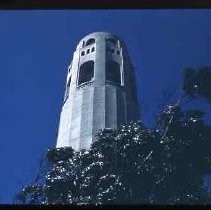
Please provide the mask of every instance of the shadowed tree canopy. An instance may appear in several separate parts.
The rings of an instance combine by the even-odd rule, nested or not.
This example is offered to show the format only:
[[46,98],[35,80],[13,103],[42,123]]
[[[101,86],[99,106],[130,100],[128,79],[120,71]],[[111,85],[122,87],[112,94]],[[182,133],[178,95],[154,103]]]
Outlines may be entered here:
[[[183,113],[178,109],[174,114],[176,116],[164,139],[160,133],[146,128],[140,123],[133,123],[122,127],[119,131],[109,130],[102,130],[97,135],[97,140],[88,152],[83,150],[76,152],[69,148],[60,148],[47,151],[47,156],[52,165],[45,176],[45,181],[43,185],[33,183],[24,188],[19,194],[17,198],[19,203],[42,204],[141,204],[174,204],[205,203],[209,203],[209,195],[203,185],[203,176],[211,171],[211,154],[210,150],[211,146],[211,128],[207,126],[195,115],[194,120],[190,117],[188,113]],[[164,121],[168,117],[168,113],[164,113],[161,117]]]
[[193,97],[194,96],[199,96],[203,97],[209,101],[210,103],[211,101],[211,67],[202,67],[204,68],[196,69],[190,68],[186,68],[184,72],[183,89],[187,94]]
[[[211,197],[209,189],[204,184],[204,176],[211,173],[211,126],[204,123],[204,114],[201,110],[195,109],[183,111],[181,105],[182,100],[181,97],[175,105],[169,105],[158,115],[156,128],[150,129],[145,126],[142,122],[132,122],[126,125],[122,125],[119,130],[105,129],[101,130],[97,133],[95,141],[89,150],[82,150],[77,152],[70,148],[63,148],[49,149],[46,153],[48,169],[39,179],[23,188],[18,194],[15,202],[23,204],[75,204],[79,205],[90,204],[202,204],[211,203]],[[189,68],[185,70],[183,85],[183,93],[190,98],[200,96],[210,101],[211,97],[210,92],[211,78],[210,67],[205,67],[197,71]]]

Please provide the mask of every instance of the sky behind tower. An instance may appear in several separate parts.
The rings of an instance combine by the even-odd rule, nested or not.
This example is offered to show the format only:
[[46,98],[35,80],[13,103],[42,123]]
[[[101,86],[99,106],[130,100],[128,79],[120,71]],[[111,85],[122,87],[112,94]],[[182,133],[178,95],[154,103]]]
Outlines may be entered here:
[[[1,165],[0,188],[0,203],[11,203],[16,192],[34,179],[38,170],[39,160],[47,147],[54,147],[56,142],[59,119],[63,99],[67,69],[78,41],[88,34],[97,31],[107,31],[118,35],[125,43],[127,47],[136,72],[140,105],[142,109],[142,119],[149,126],[153,126],[153,120],[159,106],[163,101],[163,92],[175,89],[177,95],[181,86],[182,72],[185,67],[199,68],[205,66],[211,66],[211,30],[210,26],[211,18],[211,10],[206,9],[190,10],[168,10],[163,10],[38,10],[0,11],[0,130],[1,136],[0,157]],[[195,102],[190,106],[208,111],[208,115],[204,118],[207,122],[211,121],[211,106],[204,102]]]

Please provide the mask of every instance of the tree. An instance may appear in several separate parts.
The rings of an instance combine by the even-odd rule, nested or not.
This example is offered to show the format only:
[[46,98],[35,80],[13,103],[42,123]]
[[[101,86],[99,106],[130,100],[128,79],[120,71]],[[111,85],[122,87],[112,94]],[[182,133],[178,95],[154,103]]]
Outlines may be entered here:
[[197,69],[190,68],[186,68],[184,72],[183,81],[183,89],[186,94],[192,97],[194,97],[199,96],[204,98],[208,101],[210,102],[211,100],[211,67],[205,67]]
[[210,97],[207,87],[211,77],[210,68],[206,67],[196,71],[192,69],[187,69],[184,78],[183,90],[179,98],[175,104],[169,105],[158,115],[156,127],[149,129],[141,122],[132,122],[126,125],[122,125],[119,130],[105,129],[101,130],[97,133],[95,141],[89,150],[82,150],[77,152],[70,148],[59,148],[48,150],[46,155],[50,164],[47,164],[48,169],[45,175],[45,181],[41,183],[37,181],[25,187],[17,196],[17,202],[24,204],[30,203],[39,204],[75,204],[80,205],[93,204],[97,205],[104,204],[200,204],[211,203],[210,192],[204,186],[203,179],[205,175],[211,172],[211,126],[205,124],[203,118],[205,113],[197,109],[184,111],[182,109],[182,104],[185,98],[190,98],[202,97],[209,101]]
[[[178,109],[175,115],[180,117],[176,118],[169,129],[164,141],[161,134],[157,131],[145,128],[142,123],[132,123],[122,126],[119,131],[107,130],[102,130],[98,133],[97,140],[92,146],[89,151],[70,152],[70,148],[61,148],[48,151],[48,157],[52,162],[52,167],[46,175],[46,181],[43,186],[33,185],[27,186],[19,195],[18,199],[25,203],[64,204],[112,204],[110,203],[121,204],[125,203],[135,204],[150,203],[155,204],[200,203],[209,202],[209,197],[206,191],[203,187],[203,176],[211,170],[211,154],[210,150],[211,142],[210,136],[211,136],[210,127],[202,123],[201,119],[198,115],[193,118],[193,113],[183,113]],[[162,115],[160,120],[166,120]]]

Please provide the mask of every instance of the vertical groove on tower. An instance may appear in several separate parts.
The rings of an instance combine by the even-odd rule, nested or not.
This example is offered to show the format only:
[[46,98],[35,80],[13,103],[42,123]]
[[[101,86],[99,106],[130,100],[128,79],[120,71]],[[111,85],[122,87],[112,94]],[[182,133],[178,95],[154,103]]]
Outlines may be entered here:
[[89,147],[89,146],[92,142],[92,136],[93,118],[93,103],[92,105],[93,99],[93,87],[90,87],[90,89],[84,89],[83,94],[84,94],[88,97],[83,97],[82,106],[82,114],[83,112],[81,119],[81,125],[80,142],[80,148],[85,148]]
[[69,100],[67,102],[69,105],[69,115],[67,116],[68,118],[68,126],[67,130],[69,131],[68,136],[68,145],[69,143],[69,142],[71,138],[71,134],[70,130],[71,132],[72,119],[71,121],[72,115],[72,109],[71,109],[73,102],[71,99],[71,94],[73,93],[70,92]]
[[123,91],[117,90],[117,94],[116,98],[117,102],[116,105],[117,103],[117,125],[119,129],[120,125],[125,124],[126,122],[126,114],[125,99],[125,93]]
[[105,53],[106,52],[105,39],[104,37],[98,37],[96,45],[96,50],[95,65],[95,69],[94,74],[95,72],[94,78],[95,76],[94,88],[93,107],[93,126],[92,131],[93,141],[94,141],[96,133],[98,132],[98,130],[105,127],[105,64],[106,60]]
[[72,119],[71,117],[72,122],[71,129],[71,140],[70,138],[71,145],[75,146],[73,147],[79,149],[79,144],[80,142],[78,141],[80,137],[81,122],[81,118],[82,112],[81,113],[82,107],[82,96],[81,92],[77,92],[76,94],[75,92],[75,98],[74,96],[75,101],[74,101],[72,109],[74,110],[72,114]]
[[116,129],[117,127],[117,90],[113,86],[107,85],[106,84],[105,97],[105,127],[108,128]]

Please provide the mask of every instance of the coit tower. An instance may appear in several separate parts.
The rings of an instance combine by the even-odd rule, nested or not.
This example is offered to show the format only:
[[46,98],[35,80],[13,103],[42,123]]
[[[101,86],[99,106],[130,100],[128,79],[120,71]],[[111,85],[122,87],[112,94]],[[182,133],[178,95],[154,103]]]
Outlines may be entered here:
[[73,55],[72,61],[68,68],[65,94],[61,114],[56,147],[71,147],[77,151],[81,149],[89,149],[92,143],[95,139],[95,135],[99,129],[106,128],[118,129],[123,124],[133,121],[139,120],[139,109],[137,97],[135,74],[124,42],[118,36],[105,32],[95,32],[86,36],[79,42]]

